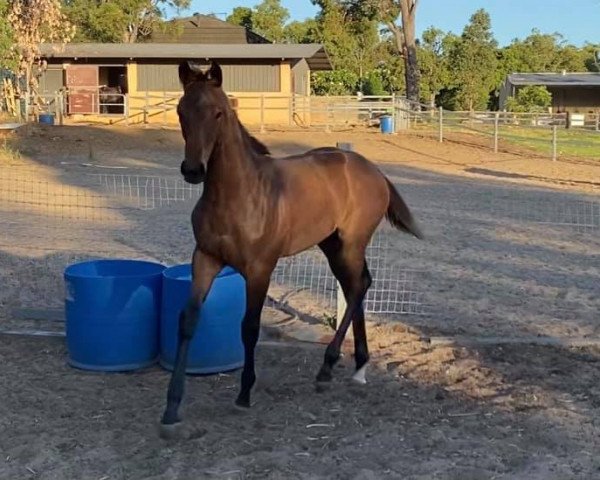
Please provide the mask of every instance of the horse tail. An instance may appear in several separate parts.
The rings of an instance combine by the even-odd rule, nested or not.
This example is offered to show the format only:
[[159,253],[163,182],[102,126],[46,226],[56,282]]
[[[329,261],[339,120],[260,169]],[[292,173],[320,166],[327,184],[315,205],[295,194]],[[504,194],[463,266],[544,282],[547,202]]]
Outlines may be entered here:
[[411,234],[420,239],[425,238],[422,233],[404,200],[397,191],[393,184],[386,178],[386,180],[390,194],[390,198],[386,216],[387,220],[396,228]]

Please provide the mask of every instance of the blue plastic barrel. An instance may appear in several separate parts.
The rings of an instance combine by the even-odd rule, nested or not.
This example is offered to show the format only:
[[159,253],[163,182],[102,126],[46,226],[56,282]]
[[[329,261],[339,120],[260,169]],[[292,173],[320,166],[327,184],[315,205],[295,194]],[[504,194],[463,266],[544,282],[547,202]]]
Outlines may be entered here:
[[393,117],[388,115],[385,115],[380,117],[380,125],[381,133],[386,134],[390,134],[394,133],[394,126]]
[[145,367],[154,364],[158,358],[160,310],[163,265],[151,262],[131,260],[98,260],[73,264],[66,268],[64,275],[66,290],[65,306],[66,310],[66,338],[70,365],[81,369],[101,371],[126,371]]
[[44,124],[50,125],[54,125],[54,118],[55,118],[54,114],[48,113],[41,113],[43,114],[39,114],[39,123]]
[[[245,314],[246,302],[245,280],[239,273],[230,267],[225,267],[215,279],[199,313],[200,317],[194,336],[190,344],[186,372],[192,374],[209,374],[229,371],[242,367],[244,363],[244,352],[241,336],[241,323]],[[165,269],[163,273],[163,292],[160,337],[160,365],[169,370],[173,369],[177,350],[179,315],[188,301],[191,287],[191,265],[185,264]]]

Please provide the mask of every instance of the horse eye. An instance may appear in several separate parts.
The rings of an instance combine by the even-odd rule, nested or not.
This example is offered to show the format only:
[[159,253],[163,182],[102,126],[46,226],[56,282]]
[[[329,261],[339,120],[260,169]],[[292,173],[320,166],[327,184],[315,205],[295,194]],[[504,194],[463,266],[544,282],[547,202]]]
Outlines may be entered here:
[[218,112],[217,110],[215,117],[216,119],[220,119],[222,117],[223,113],[223,112],[219,110]]

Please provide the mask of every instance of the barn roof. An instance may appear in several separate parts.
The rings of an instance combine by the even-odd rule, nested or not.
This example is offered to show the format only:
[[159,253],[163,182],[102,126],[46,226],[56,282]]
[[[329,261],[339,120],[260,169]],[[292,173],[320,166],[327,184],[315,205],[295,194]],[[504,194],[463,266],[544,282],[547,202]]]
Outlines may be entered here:
[[581,87],[590,86],[600,86],[600,73],[586,72],[578,73],[515,73],[508,75],[508,82],[513,85],[519,86],[530,85],[558,86],[562,87],[571,86],[577,86]]
[[169,43],[71,43],[66,45],[56,44],[42,44],[40,48],[42,56],[47,58],[68,59],[78,58],[129,59],[175,59],[180,60],[243,59],[306,60],[312,70],[331,70],[331,64],[323,45],[319,44],[191,44]]
[[190,43],[213,44],[253,44],[272,43],[271,41],[249,30],[242,26],[237,25],[218,19],[208,15],[194,14],[193,16],[168,20],[167,25],[175,28],[154,31],[147,41],[154,43]]

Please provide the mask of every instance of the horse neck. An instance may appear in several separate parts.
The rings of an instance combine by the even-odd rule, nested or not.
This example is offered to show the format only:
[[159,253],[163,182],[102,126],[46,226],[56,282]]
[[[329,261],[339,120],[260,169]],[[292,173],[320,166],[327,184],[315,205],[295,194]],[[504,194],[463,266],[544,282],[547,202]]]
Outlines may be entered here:
[[236,122],[232,122],[222,131],[224,132],[217,144],[214,152],[209,162],[205,184],[206,192],[223,192],[229,198],[234,198],[238,196],[247,196],[250,189],[259,181],[259,174],[253,153]]

